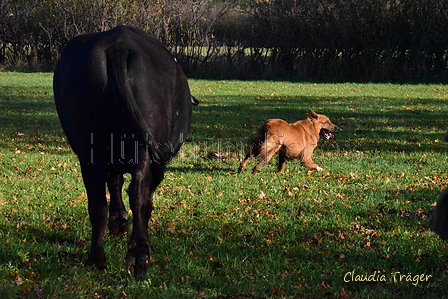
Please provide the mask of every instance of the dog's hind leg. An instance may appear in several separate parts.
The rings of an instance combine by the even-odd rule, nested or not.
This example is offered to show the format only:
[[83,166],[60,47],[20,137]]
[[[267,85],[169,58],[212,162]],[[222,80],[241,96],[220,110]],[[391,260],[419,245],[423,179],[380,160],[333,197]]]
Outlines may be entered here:
[[250,149],[242,163],[240,165],[238,171],[238,173],[240,173],[246,169],[247,164],[253,156],[254,157],[260,155],[260,151],[261,147],[260,145],[252,145],[251,144]]
[[256,174],[263,165],[267,164],[275,153],[280,149],[281,145],[276,143],[271,143],[265,142],[262,146],[260,150],[260,154],[261,158],[259,163],[254,167],[252,174]]
[[240,173],[245,170],[246,166],[249,161],[254,155],[253,153],[249,152],[248,152],[245,158],[241,164],[240,165],[238,169],[238,173]]
[[287,159],[287,149],[286,147],[282,147],[279,152],[278,155],[278,172],[283,172],[284,170]]

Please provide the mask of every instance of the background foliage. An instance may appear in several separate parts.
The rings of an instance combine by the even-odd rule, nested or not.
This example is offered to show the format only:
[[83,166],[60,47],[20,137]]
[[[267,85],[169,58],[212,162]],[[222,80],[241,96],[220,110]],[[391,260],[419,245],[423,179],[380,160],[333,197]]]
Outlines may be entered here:
[[52,70],[66,42],[77,34],[107,30],[119,24],[131,24],[153,33],[173,51],[187,73],[202,76],[245,78],[261,78],[286,77],[298,79],[311,78],[325,80],[426,80],[446,82],[448,78],[448,0],[192,0],[119,0],[115,1],[95,0],[3,0],[0,4],[0,64],[6,69],[39,70]]

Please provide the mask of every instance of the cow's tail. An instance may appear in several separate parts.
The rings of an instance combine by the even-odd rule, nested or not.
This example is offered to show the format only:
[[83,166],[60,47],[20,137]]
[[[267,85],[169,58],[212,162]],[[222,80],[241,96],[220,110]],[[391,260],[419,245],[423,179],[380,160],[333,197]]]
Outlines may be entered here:
[[165,162],[163,156],[157,147],[157,145],[151,133],[147,123],[141,112],[141,110],[137,102],[134,97],[130,84],[128,75],[127,62],[129,53],[126,49],[117,58],[114,62],[119,62],[117,66],[112,68],[112,75],[118,94],[118,98],[124,101],[134,120],[137,125],[141,130],[141,134],[144,139],[149,150],[149,153],[151,157],[151,162],[152,166],[163,170],[166,163]]

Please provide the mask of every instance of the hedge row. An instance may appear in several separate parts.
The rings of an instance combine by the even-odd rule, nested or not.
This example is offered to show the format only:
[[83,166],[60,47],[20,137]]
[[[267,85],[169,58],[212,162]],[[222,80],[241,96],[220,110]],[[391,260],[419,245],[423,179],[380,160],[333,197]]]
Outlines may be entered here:
[[448,82],[448,0],[223,0],[111,0],[3,0],[0,4],[0,64],[5,68],[32,70],[52,70],[66,42],[77,34],[106,30],[120,24],[131,24],[153,33],[173,51],[187,73],[200,76],[247,78],[283,78],[326,80],[356,80],[371,81],[422,80]]

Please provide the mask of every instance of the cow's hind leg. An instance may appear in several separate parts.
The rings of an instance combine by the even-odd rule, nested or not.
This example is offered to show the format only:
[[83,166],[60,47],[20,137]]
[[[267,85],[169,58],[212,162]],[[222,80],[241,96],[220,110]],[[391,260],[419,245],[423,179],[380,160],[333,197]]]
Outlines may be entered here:
[[148,230],[148,225],[153,207],[152,198],[154,192],[157,186],[161,181],[163,177],[163,167],[155,162],[151,164],[149,154],[145,151],[140,154],[139,161],[141,161],[132,174],[133,178],[129,189],[130,203],[133,214],[133,229],[128,248],[126,259],[127,272],[137,280],[142,280],[148,269],[148,266],[150,254],[149,250],[150,244]]
[[124,182],[123,175],[115,173],[110,173],[107,179],[107,183],[110,195],[109,215],[108,226],[110,233],[115,234],[119,234],[127,232],[129,228],[129,224],[128,217],[125,207],[123,203],[122,194],[122,187]]
[[95,266],[101,269],[106,268],[106,260],[104,248],[104,235],[107,223],[107,204],[105,188],[106,176],[105,172],[100,169],[97,169],[91,166],[85,166],[81,165],[83,178],[87,193],[88,199],[88,209],[92,230],[91,246],[88,258],[85,264],[87,266]]

